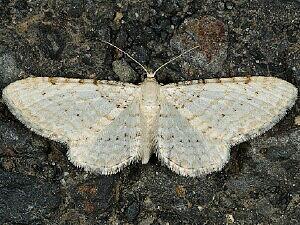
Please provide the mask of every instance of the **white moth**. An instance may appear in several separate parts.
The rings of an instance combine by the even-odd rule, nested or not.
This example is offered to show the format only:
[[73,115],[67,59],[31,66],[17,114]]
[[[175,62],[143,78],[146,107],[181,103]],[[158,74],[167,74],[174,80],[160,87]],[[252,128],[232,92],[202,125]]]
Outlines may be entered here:
[[229,160],[230,152],[230,147],[261,134],[269,129],[279,121],[293,105],[297,97],[297,89],[291,84],[283,80],[272,77],[241,77],[187,81],[182,83],[163,85],[158,84],[154,77],[155,73],[167,63],[160,67],[154,73],[150,73],[138,62],[147,73],[147,78],[139,85],[110,81],[100,81],[47,77],[29,78],[17,81],[7,86],[3,91],[3,98],[11,112],[29,128],[38,134],[55,141],[65,143],[69,146],[68,157],[71,162],[85,170],[107,175],[116,173],[129,164],[136,161],[147,163],[152,153],[156,154],[159,159],[172,170],[179,174],[194,177],[220,170]]

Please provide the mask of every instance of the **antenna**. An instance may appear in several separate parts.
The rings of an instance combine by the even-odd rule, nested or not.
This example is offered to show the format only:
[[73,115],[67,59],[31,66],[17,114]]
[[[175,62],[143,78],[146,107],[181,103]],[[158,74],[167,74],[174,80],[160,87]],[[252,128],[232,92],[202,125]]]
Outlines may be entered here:
[[199,46],[200,45],[196,46],[184,52],[179,55],[172,58],[168,61],[160,66],[153,72],[153,76],[161,69],[170,63],[181,57],[191,51],[195,49],[201,47]]
[[123,53],[135,62],[146,72],[148,78],[149,77],[154,77],[157,72],[161,69],[167,65],[172,62],[193,50],[200,47],[199,45],[192,48],[184,52],[179,55],[172,58],[168,61],[160,66],[152,73],[148,72],[148,71],[145,66],[144,66],[130,55],[123,50],[111,43],[103,40],[100,41],[104,43],[105,43],[117,49],[118,50]]
[[149,72],[148,71],[142,64],[135,59],[129,54],[125,52],[125,51],[114,45],[109,42],[102,40],[101,41],[115,48],[123,53],[135,62],[140,66],[141,66],[141,68],[146,72],[147,76]]

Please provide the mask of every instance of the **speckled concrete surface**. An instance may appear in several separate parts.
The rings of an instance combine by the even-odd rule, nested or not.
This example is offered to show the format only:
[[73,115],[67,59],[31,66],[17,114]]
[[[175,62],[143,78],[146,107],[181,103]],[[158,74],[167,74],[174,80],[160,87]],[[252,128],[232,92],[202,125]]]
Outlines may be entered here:
[[[151,68],[155,68],[177,54],[179,50],[186,49],[197,43],[202,45],[197,51],[173,63],[158,74],[157,79],[164,83],[199,78],[240,76],[247,75],[273,75],[284,79],[299,87],[300,77],[300,2],[296,0],[255,1],[235,0],[224,1],[206,0],[138,0],[134,1],[124,0],[111,1],[101,0],[90,1],[78,0],[57,1],[23,0],[2,0],[0,4],[0,89],[14,81],[31,75],[40,76],[59,76],[119,80],[136,83],[142,79],[142,71],[135,63],[99,40],[103,39],[112,42],[131,54],[142,63]],[[300,223],[300,127],[293,122],[299,112],[299,100],[295,106],[279,124],[262,136],[242,144],[232,149],[230,163],[221,171],[202,178],[187,178],[179,176],[164,167],[153,157],[147,165],[133,164],[117,175],[107,177],[89,174],[74,167],[66,158],[66,147],[32,133],[12,116],[4,104],[0,101],[0,224],[10,225],[17,224],[90,224],[273,224],[284,225]]]

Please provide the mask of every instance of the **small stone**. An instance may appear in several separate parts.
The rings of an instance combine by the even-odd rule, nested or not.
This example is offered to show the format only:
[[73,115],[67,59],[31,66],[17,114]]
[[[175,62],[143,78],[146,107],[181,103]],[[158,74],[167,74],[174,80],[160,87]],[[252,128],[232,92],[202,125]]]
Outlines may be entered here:
[[198,207],[197,205],[197,207],[200,212],[205,208],[199,205]]
[[121,21],[123,17],[123,13],[121,12],[117,12],[115,16],[114,21],[117,25],[120,25]]
[[226,2],[225,3],[225,8],[228,10],[232,10],[234,6],[232,2],[228,1]]
[[129,221],[134,221],[138,215],[139,213],[139,206],[137,202],[133,202],[127,209],[127,216]]
[[233,215],[231,214],[226,214],[226,224],[233,224],[235,220],[234,219]]
[[225,25],[222,21],[216,19],[213,17],[207,16],[205,17],[185,20],[178,30],[175,36],[171,40],[171,44],[172,48],[182,53],[196,46],[201,46],[190,53],[183,56],[182,62],[190,62],[186,64],[180,63],[182,67],[182,73],[187,74],[188,78],[195,78],[195,75],[207,72],[216,73],[222,71],[222,66],[227,56],[227,49],[228,45],[227,40],[227,34],[226,30]]
[[27,176],[23,174],[11,173],[1,171],[0,176],[0,223],[2,224],[6,221],[12,221],[16,224],[36,224],[35,222],[42,218],[46,215],[50,215],[54,210],[58,208],[61,200],[59,193],[59,189],[57,185],[46,182],[41,181],[36,178],[32,176]]
[[176,186],[176,190],[175,188],[176,194],[179,198],[180,197],[184,198],[186,194],[186,189],[181,185]]
[[119,77],[120,81],[127,82],[135,82],[138,78],[139,77],[137,73],[130,67],[124,59],[120,59],[122,60],[117,60],[113,62],[113,70],[117,75]]

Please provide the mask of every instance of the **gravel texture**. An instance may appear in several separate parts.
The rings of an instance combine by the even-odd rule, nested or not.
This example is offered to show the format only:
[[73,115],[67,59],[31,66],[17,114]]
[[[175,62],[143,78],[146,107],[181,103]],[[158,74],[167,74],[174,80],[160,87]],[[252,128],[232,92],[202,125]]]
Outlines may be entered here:
[[[153,70],[181,51],[186,50],[198,43],[201,47],[157,73],[158,82],[166,83],[197,78],[222,77],[253,75],[273,75],[284,79],[299,87],[300,83],[300,2],[296,0],[253,0],[249,1],[241,0],[218,1],[214,0],[118,0],[114,1],[92,0],[43,1],[39,0],[1,0],[0,5],[0,89],[12,82],[30,75],[41,76],[57,76],[119,80],[136,83],[143,79],[143,71],[132,61],[99,40],[110,41],[134,56],[139,61]],[[300,127],[293,122],[299,113],[299,99],[295,106],[281,122],[265,134],[232,149],[230,163],[221,171],[201,178],[188,178],[179,176],[160,164],[154,156],[147,165],[133,164],[117,175],[103,176],[89,174],[74,167],[67,159],[65,146],[43,138],[31,132],[12,116],[5,105],[0,100],[0,224],[6,225],[27,224],[73,225],[116,224],[250,224],[266,224],[291,225],[300,224]]]

